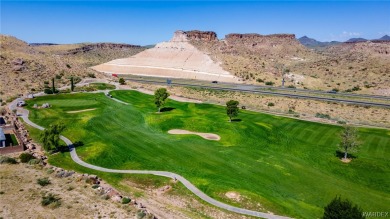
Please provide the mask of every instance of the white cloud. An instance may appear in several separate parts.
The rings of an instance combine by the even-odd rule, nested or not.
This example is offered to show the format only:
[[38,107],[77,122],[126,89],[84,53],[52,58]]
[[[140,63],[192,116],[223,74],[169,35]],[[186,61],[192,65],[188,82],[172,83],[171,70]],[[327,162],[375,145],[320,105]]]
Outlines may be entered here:
[[347,40],[351,38],[357,38],[362,36],[362,34],[358,32],[354,32],[344,31],[342,33],[338,34],[330,34],[330,38],[331,40],[329,41],[340,41],[342,42]]

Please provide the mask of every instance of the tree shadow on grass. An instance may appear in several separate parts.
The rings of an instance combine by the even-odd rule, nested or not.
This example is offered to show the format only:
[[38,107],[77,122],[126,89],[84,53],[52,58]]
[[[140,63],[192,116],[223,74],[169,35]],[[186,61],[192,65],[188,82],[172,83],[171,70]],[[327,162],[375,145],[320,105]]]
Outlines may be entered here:
[[235,118],[237,119],[232,119],[231,122],[241,122],[242,120],[243,119]]
[[177,108],[171,107],[162,107],[164,108],[160,109],[160,112],[166,112],[171,111]]
[[[340,159],[344,158],[344,152],[343,152],[339,150],[338,149],[335,153],[335,156],[339,158]],[[347,158],[353,159],[358,158],[352,154],[348,153],[347,156]]]
[[58,148],[56,152],[62,152],[60,153],[69,152],[73,149],[77,147],[83,146],[85,144],[81,141],[77,141],[75,142],[71,145],[67,146],[63,145]]

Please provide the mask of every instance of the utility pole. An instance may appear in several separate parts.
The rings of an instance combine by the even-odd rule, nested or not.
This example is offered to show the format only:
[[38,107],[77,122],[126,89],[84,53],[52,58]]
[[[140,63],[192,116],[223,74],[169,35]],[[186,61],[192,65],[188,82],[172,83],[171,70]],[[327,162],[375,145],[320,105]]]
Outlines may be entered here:
[[70,78],[71,84],[71,92],[75,91],[74,90],[74,84],[73,77]]
[[54,78],[52,78],[52,91],[54,95],[55,93],[55,89]]

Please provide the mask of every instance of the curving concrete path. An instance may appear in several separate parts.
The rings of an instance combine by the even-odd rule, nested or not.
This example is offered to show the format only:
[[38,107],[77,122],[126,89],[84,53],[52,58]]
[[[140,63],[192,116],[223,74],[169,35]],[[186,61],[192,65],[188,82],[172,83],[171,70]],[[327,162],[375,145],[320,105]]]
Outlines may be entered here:
[[[166,177],[179,180],[183,185],[201,199],[214,206],[233,212],[241,214],[269,219],[289,219],[289,217],[281,216],[276,215],[268,213],[254,211],[236,207],[223,203],[212,198],[207,195],[197,188],[185,178],[177,174],[171,172],[163,171],[137,170],[126,170],[110,169],[97,166],[87,163],[81,160],[78,156],[72,142],[67,138],[63,136],[60,136],[61,141],[62,140],[69,146],[71,157],[73,161],[82,166],[99,171],[106,172],[117,173],[140,174],[149,174]],[[28,118],[29,114],[29,111],[25,109],[21,109],[21,116],[25,122],[31,126],[40,130],[44,130],[44,128],[34,123]]]

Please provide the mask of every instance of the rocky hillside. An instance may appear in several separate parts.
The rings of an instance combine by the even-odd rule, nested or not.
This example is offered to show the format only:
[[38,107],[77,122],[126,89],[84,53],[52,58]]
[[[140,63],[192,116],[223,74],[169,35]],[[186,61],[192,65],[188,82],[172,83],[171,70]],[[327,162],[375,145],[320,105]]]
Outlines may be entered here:
[[142,47],[132,45],[107,43],[89,44],[54,45],[42,44],[36,44],[32,46],[12,36],[0,35],[1,54],[0,55],[0,99],[5,100],[20,94],[25,94],[32,91],[34,92],[42,90],[45,81],[50,81],[52,77],[56,79],[57,86],[61,86],[69,83],[69,77],[72,76],[81,78],[89,76],[99,76],[89,67],[118,58],[128,57],[144,50]]
[[169,42],[162,42],[157,44],[153,47],[128,58],[114,60],[93,67],[94,70],[107,73],[108,74],[128,74],[158,77],[175,78],[182,78],[204,80],[209,81],[232,82],[239,83],[242,81],[239,78],[235,77],[221,67],[219,62],[213,61],[207,53],[201,51],[189,43],[189,41],[212,42],[218,42],[218,40],[215,33],[210,31],[206,32],[196,31],[190,31],[186,32],[182,31],[176,31]]
[[274,83],[281,83],[282,73],[286,67],[309,59],[317,58],[317,54],[303,46],[300,42],[295,39],[295,35],[291,34],[275,34],[271,35],[249,34],[227,34],[223,40],[215,41],[191,40],[190,42],[199,49],[209,54],[216,61],[221,62],[224,69],[241,78],[248,83],[257,83],[256,80],[262,83],[266,81],[271,81]]
[[[265,84],[273,84],[280,86],[284,77],[286,86],[313,89],[330,90],[334,89],[340,91],[370,93],[390,95],[389,81],[390,77],[390,61],[389,42],[383,41],[373,41],[350,43],[343,43],[331,46],[322,51],[313,50],[304,46],[291,34],[262,35],[258,34],[227,34],[223,40],[213,40],[214,32],[203,32],[204,36],[189,40],[194,46],[210,55],[215,61],[220,62],[225,70],[241,78],[248,83]],[[212,35],[206,38],[204,35]]]

